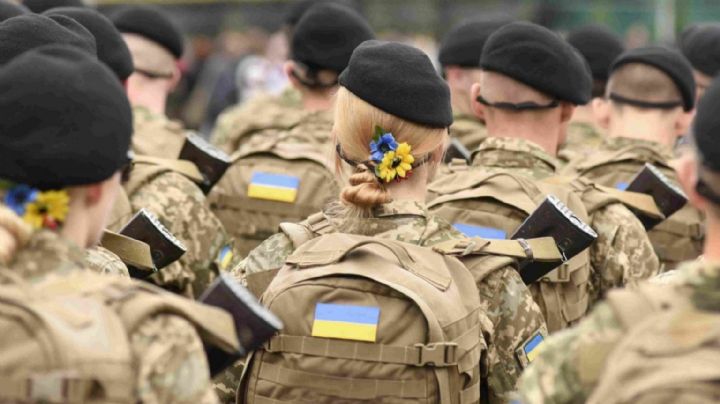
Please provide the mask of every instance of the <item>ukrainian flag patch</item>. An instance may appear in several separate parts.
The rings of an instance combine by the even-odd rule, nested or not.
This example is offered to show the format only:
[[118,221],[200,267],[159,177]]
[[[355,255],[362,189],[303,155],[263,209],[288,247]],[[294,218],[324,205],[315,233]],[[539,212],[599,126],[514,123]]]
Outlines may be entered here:
[[615,188],[619,190],[624,191],[629,187],[629,183],[625,182],[619,182],[615,184]]
[[252,176],[248,189],[248,196],[251,198],[269,200],[290,203],[294,203],[296,199],[300,181],[298,177],[290,175],[272,173],[258,172],[254,172]]
[[507,234],[503,230],[495,228],[465,224],[461,223],[454,223],[453,227],[468,237],[478,237],[486,239],[507,239]]
[[543,336],[541,334],[537,333],[528,341],[523,345],[523,351],[529,363],[533,362],[541,350],[540,348],[544,340]]
[[220,270],[227,270],[229,266],[232,262],[234,254],[231,246],[226,244],[220,251],[217,257],[216,262]]
[[312,337],[319,337],[361,341],[376,342],[380,311],[379,307],[375,307],[348,305],[318,303],[316,306],[312,330]]

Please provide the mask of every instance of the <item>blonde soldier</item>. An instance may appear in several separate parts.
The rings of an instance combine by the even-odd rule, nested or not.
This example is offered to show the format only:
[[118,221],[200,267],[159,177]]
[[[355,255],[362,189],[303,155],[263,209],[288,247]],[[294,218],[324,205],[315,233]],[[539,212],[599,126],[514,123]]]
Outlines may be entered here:
[[[283,232],[268,239],[248,255],[237,268],[237,272],[259,295],[291,253],[306,241],[324,234],[341,232],[395,240],[422,246],[432,246],[448,240],[465,239],[450,224],[428,212],[425,205],[426,185],[438,168],[448,136],[446,128],[452,123],[449,89],[435,71],[428,57],[418,49],[391,42],[367,41],[357,48],[340,80],[333,130],[336,143],[336,164],[338,168],[353,168],[348,185],[340,194],[342,204],[330,204],[323,212],[312,215],[299,226],[282,226]],[[471,271],[476,280],[482,303],[481,311],[488,315],[488,354],[483,360],[483,379],[490,402],[502,402],[511,390],[528,359],[524,347],[532,352],[533,342],[540,342],[547,331],[542,315],[510,261],[499,255],[471,267]]]
[[[678,137],[687,132],[695,99],[695,86],[690,65],[683,56],[674,51],[659,47],[633,49],[620,56],[612,65],[605,100],[595,103],[596,113],[600,124],[607,129],[608,138],[602,147],[602,151],[570,163],[565,171],[607,186],[624,189],[646,163],[654,164],[673,182],[677,182],[677,176],[670,163],[673,158],[673,149]],[[700,253],[704,233],[702,217],[696,209],[687,205],[649,232],[649,236],[665,270],[674,268],[681,262],[697,257]]]
[[[595,99],[604,97],[610,66],[615,59],[625,50],[621,38],[604,26],[594,25],[588,25],[572,31],[568,34],[567,41],[580,52],[587,62],[591,70],[593,81],[592,98]],[[604,140],[604,136],[593,115],[592,105],[578,105],[568,126],[566,138],[558,153],[558,157],[565,163],[580,155],[584,156],[595,150]]]
[[[432,204],[437,213],[458,224],[478,225],[502,230],[501,239],[510,236],[515,229],[506,227],[513,223],[516,228],[549,191],[538,181],[555,175],[558,164],[554,156],[560,140],[560,127],[571,118],[575,104],[586,103],[590,99],[591,82],[581,58],[572,47],[553,32],[534,24],[519,22],[503,26],[489,38],[482,53],[480,81],[472,86],[476,115],[485,117],[489,136],[474,153],[469,175],[465,170],[440,178],[430,186],[431,190],[451,190]],[[598,239],[589,250],[589,265],[571,261],[569,268],[563,267],[532,288],[552,331],[563,328],[579,320],[596,300],[610,288],[634,283],[657,273],[659,265],[643,226],[631,212],[617,200],[599,194],[591,184],[574,184],[575,191],[566,186],[556,187],[556,196],[577,211],[598,234]],[[520,178],[515,180],[499,177],[508,191],[493,198],[471,196],[472,189],[479,185],[471,178],[488,177],[493,173],[503,173]],[[531,70],[518,68],[518,61],[542,60],[543,64]],[[507,220],[493,223],[493,214],[506,211]]]
[[103,402],[188,403],[217,402],[210,385],[208,365],[199,330],[208,343],[237,346],[231,319],[226,313],[176,297],[152,287],[119,278],[93,274],[84,268],[83,248],[97,244],[120,184],[120,171],[126,163],[132,128],[131,110],[124,91],[110,70],[82,51],[54,44],[28,51],[0,68],[0,108],[2,112],[0,160],[0,265],[3,273],[0,291],[3,297],[0,373],[0,402]]
[[485,42],[494,31],[512,21],[508,18],[472,20],[462,23],[451,29],[440,45],[439,61],[442,66],[444,75],[450,89],[453,109],[453,124],[450,129],[450,135],[456,138],[469,150],[474,150],[486,136],[486,130],[481,118],[475,116],[471,107],[470,89],[480,71],[478,64]]
[[134,122],[133,151],[137,154],[174,159],[178,157],[185,139],[185,131],[180,123],[169,120],[165,113],[168,94],[174,89],[181,77],[178,61],[183,55],[183,42],[182,35],[169,19],[159,10],[152,7],[126,7],[112,15],[112,21],[121,33],[131,53],[134,65],[134,71],[126,80],[127,93],[133,107]]
[[245,136],[239,151],[233,155],[233,164],[215,187],[209,197],[211,207],[235,241],[239,253],[244,256],[268,237],[276,232],[281,222],[297,222],[319,210],[328,202],[336,198],[339,190],[327,158],[331,151],[330,136],[332,125],[332,101],[337,88],[337,78],[346,66],[354,48],[364,41],[374,37],[372,30],[362,16],[347,7],[327,3],[317,5],[308,11],[298,23],[292,38],[292,60],[286,63],[285,70],[292,84],[302,94],[302,112],[297,121],[286,130],[270,129],[261,130]]
[[718,319],[720,276],[720,149],[717,139],[720,123],[717,111],[720,103],[720,83],[716,80],[700,101],[694,125],[694,135],[698,160],[693,160],[686,170],[681,170],[680,179],[693,205],[705,212],[708,220],[703,259],[687,263],[679,268],[669,285],[646,285],[635,291],[619,291],[611,293],[607,302],[598,305],[591,315],[577,327],[550,339],[543,351],[521,378],[519,402],[526,403],[675,403],[715,403],[719,395],[716,365],[719,353]]

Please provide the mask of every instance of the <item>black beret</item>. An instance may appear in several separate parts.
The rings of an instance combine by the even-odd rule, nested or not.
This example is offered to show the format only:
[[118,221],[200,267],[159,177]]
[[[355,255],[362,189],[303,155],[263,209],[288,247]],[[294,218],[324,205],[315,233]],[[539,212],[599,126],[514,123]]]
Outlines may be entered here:
[[695,69],[708,76],[713,77],[720,73],[720,24],[716,23],[708,23],[699,25],[691,26],[682,33],[678,44],[681,51]]
[[481,19],[466,21],[452,28],[444,38],[440,46],[439,55],[439,61],[442,66],[457,66],[469,68],[479,68],[479,63],[483,48],[490,35],[502,26],[512,22],[511,17],[500,17],[491,19]]
[[632,49],[625,52],[614,61],[610,69],[610,75],[621,66],[632,63],[638,63],[652,66],[660,70],[669,76],[674,82],[681,94],[683,101],[683,110],[688,111],[693,109],[695,102],[696,87],[691,65],[683,55],[676,51],[668,48],[657,46],[644,47]]
[[72,47],[60,45],[48,45],[24,53],[0,68],[0,136],[0,178],[17,183],[26,184],[43,189],[53,189],[96,183],[109,178],[126,163],[132,131],[132,114],[124,89],[115,76],[107,67],[88,54]]
[[121,81],[125,81],[132,73],[134,69],[131,55],[127,45],[123,39],[120,33],[110,20],[94,9],[73,7],[63,7],[49,10],[43,14],[49,16],[60,15],[72,18],[85,27],[94,36],[97,46],[97,55],[99,60],[104,63],[114,71],[116,75]]
[[339,78],[340,84],[358,97],[385,112],[417,124],[438,128],[449,127],[453,120],[449,89],[446,83],[438,74],[428,56],[417,48],[398,43],[371,40],[365,42],[356,48],[346,69]]
[[317,4],[326,3],[331,0],[299,0],[290,4],[286,13],[284,17],[284,24],[287,26],[294,27],[308,10],[313,6]]
[[557,34],[541,26],[526,22],[513,22],[502,27],[493,33],[487,41],[483,50],[479,65],[484,69],[502,74],[558,99],[581,105],[590,101],[592,90],[592,78],[587,63],[573,47]]
[[95,57],[96,53],[96,45],[95,40],[91,33],[76,21],[68,17],[60,16],[49,17],[35,14],[29,14],[8,19],[0,24],[0,65],[4,64],[23,53],[27,51],[44,45],[53,44],[71,45]]
[[16,4],[7,0],[0,0],[0,22],[10,18],[30,13],[30,11],[24,6]]
[[36,13],[42,13],[47,10],[52,8],[59,7],[86,7],[85,3],[81,0],[24,0],[23,4],[33,12]]
[[112,15],[111,19],[120,32],[125,33],[137,34],[157,43],[165,48],[178,59],[182,57],[184,48],[183,39],[181,32],[165,14],[158,8],[151,6],[129,6],[123,8]]
[[300,62],[316,70],[327,69],[339,73],[344,70],[355,48],[363,42],[374,38],[374,33],[365,19],[360,15],[348,7],[328,3],[318,5],[308,10],[296,25],[292,39],[291,51],[293,60]]
[[573,30],[568,34],[567,41],[578,50],[588,63],[592,72],[593,78],[600,81],[607,81],[609,76],[609,68],[615,59],[624,52],[625,47],[620,37],[606,27],[598,25],[589,25]]

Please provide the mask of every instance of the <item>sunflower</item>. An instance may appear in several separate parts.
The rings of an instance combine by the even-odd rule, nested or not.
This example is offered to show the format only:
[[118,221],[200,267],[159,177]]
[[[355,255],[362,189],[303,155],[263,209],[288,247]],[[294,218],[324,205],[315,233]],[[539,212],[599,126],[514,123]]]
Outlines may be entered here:
[[376,174],[379,178],[387,183],[397,179],[398,180],[407,178],[410,174],[412,170],[412,165],[414,162],[414,158],[411,153],[412,147],[405,142],[398,145],[397,150],[385,153],[381,163],[377,166]]
[[69,197],[66,191],[48,191],[39,193],[34,201],[30,203],[26,206],[26,210],[23,219],[32,226],[37,229],[42,227],[46,227],[52,229],[56,229],[66,218],[69,208]]

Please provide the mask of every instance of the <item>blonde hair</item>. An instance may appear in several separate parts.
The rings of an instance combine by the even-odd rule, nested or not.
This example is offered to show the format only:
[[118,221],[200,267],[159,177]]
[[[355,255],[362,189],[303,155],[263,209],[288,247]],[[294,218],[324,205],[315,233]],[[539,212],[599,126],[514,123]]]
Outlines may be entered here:
[[0,205],[0,264],[9,264],[13,259],[17,251],[19,250],[29,241],[32,231],[31,227],[26,223],[10,209],[6,206]]
[[682,101],[682,96],[679,89],[670,76],[665,73],[661,70],[650,65],[638,63],[630,63],[620,67],[613,72],[609,80],[606,91],[606,97],[613,93],[640,101],[656,102]]
[[[367,161],[370,157],[370,143],[374,135],[376,125],[393,134],[398,143],[407,142],[412,148],[412,153],[416,160],[443,147],[447,140],[448,132],[446,128],[435,128],[417,124],[387,113],[359,98],[344,87],[340,87],[336,96],[335,113],[333,132],[336,141],[347,159],[360,163]],[[392,184],[382,185],[368,167],[361,164],[356,168],[355,172],[349,179],[349,185],[342,190],[340,199],[346,206],[356,209],[360,214],[368,212],[371,208],[392,201],[386,188]],[[342,159],[336,154],[335,165],[338,173],[342,173]],[[430,160],[427,165],[436,165],[439,161]]]

